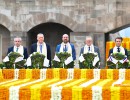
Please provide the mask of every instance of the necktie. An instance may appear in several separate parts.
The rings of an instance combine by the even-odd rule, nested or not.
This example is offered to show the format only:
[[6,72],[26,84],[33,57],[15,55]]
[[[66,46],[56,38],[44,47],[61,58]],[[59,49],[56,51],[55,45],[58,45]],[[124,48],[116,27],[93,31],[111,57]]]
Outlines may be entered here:
[[16,52],[18,52],[18,46],[16,49]]
[[117,51],[118,52],[120,52],[120,48],[118,46]]
[[88,51],[90,51],[90,45],[88,48]]
[[64,52],[67,52],[67,48],[65,44],[64,48]]
[[42,54],[42,43],[40,46],[40,51]]

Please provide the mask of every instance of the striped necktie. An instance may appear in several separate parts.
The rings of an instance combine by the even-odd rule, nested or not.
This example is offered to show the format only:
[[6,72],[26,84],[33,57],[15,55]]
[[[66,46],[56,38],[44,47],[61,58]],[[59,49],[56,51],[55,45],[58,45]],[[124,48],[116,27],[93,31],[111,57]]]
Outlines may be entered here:
[[67,46],[65,44],[64,48],[64,52],[67,52]]

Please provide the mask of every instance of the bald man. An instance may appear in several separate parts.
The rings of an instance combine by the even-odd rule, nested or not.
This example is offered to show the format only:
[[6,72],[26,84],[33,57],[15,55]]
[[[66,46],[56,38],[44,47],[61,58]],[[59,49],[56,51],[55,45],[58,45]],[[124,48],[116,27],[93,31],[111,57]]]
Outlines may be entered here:
[[91,36],[86,36],[86,39],[85,44],[86,42],[85,46],[81,48],[80,55],[83,54],[85,54],[89,52],[95,52],[99,55],[98,56],[100,60],[100,55],[99,48],[98,47],[93,45],[93,40]]
[[71,43],[69,43],[69,36],[66,34],[65,33],[62,37],[62,43],[58,45],[57,45],[56,49],[56,53],[61,52],[67,52],[71,54],[73,58],[73,60],[76,60],[76,53],[74,45]]
[[50,62],[50,68],[51,66],[51,51],[50,46],[46,43],[44,41],[44,35],[41,33],[40,32],[37,36],[37,43],[32,44],[31,49],[31,53],[36,52],[38,52],[45,55]]

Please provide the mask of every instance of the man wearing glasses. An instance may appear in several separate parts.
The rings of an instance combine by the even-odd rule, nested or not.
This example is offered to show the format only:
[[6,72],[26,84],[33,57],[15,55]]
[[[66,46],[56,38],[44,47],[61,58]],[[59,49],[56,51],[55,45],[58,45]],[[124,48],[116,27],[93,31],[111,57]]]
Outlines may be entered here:
[[27,59],[28,57],[27,48],[23,47],[21,44],[22,40],[21,37],[15,37],[14,40],[14,46],[13,46],[9,48],[8,49],[7,55],[8,54],[11,52],[17,52],[24,56],[24,59]]

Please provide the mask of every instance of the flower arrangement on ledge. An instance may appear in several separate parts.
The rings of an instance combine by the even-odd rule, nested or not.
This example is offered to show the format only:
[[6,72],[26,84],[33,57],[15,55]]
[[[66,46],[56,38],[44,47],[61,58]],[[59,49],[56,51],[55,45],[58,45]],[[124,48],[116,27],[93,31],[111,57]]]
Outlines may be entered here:
[[[80,56],[80,58],[79,58],[79,66],[81,69],[95,69],[95,68],[99,68],[99,63],[100,63],[99,57],[99,58],[97,53],[91,53],[90,51],[89,53],[83,54]],[[80,60],[81,58],[82,60]],[[82,57],[82,58],[81,57]]]
[[[22,68],[25,68],[25,63],[26,63],[26,60],[25,59],[23,59],[23,56],[20,53],[17,53],[17,52],[12,52],[8,54],[8,56],[5,56],[8,57],[8,59],[7,62],[2,63],[4,64],[4,66],[6,69],[14,69],[17,68],[17,69],[22,69]],[[19,58],[20,58],[20,59]],[[21,59],[22,58],[22,59]],[[17,60],[17,61],[16,61]]]
[[130,60],[130,50],[127,50],[128,54],[128,60]]
[[127,55],[125,55],[121,53],[114,53],[110,55],[107,61],[107,65],[109,69],[119,69],[123,68],[128,69],[129,67],[129,61],[126,56]]
[[[74,68],[74,62],[71,58],[71,54],[66,52],[58,52],[60,53],[56,53],[56,55],[54,56],[56,56],[58,60],[55,60],[55,57],[54,60],[52,60],[52,68]],[[70,62],[66,64],[66,61],[69,60]],[[70,61],[69,59],[70,57]]]
[[42,54],[38,52],[33,53],[30,57],[31,59],[31,66],[28,66],[29,68],[34,69],[40,69],[45,67],[44,64],[45,55]]
[[0,69],[3,69],[4,65],[3,63],[0,63]]

